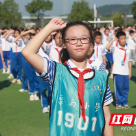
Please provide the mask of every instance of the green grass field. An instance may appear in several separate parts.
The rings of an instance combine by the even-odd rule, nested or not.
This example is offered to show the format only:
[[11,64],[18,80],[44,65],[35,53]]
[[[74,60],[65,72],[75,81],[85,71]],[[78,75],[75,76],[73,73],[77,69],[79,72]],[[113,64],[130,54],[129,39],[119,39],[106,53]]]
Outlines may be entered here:
[[[49,124],[49,114],[43,114],[42,112],[41,103],[40,101],[36,101],[30,102],[29,100],[29,96],[27,92],[21,93],[18,91],[21,87],[21,85],[13,84],[11,84],[11,80],[7,79],[8,74],[2,74],[2,70],[0,70],[0,136],[48,136]],[[136,114],[136,67],[132,72],[132,77],[130,81],[129,101],[128,102],[129,106],[131,106],[131,109],[127,110],[124,109],[120,110],[115,110],[115,105],[114,101],[110,106],[112,115],[113,114]],[[135,131],[125,131],[121,130],[121,126],[116,126],[115,128],[114,126],[115,136],[136,136],[136,130],[135,128]],[[111,88],[112,94],[114,94],[113,81],[112,79],[109,79],[109,83]],[[132,126],[136,127],[136,125]]]

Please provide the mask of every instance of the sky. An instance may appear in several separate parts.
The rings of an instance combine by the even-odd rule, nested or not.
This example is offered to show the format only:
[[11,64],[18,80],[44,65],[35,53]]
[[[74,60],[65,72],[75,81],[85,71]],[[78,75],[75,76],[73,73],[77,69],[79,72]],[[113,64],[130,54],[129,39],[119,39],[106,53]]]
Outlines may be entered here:
[[[70,13],[72,5],[74,1],[79,1],[77,0],[49,0],[53,2],[53,7],[51,11],[46,11],[45,14],[46,15],[56,16],[61,15],[64,13]],[[86,0],[89,4],[90,8],[93,8],[93,6],[95,3],[97,7],[105,5],[116,4],[133,4],[131,3],[135,0]],[[30,15],[25,9],[25,5],[27,5],[27,4],[32,2],[32,0],[14,0],[19,6],[19,12],[21,12],[22,16],[30,16]],[[4,2],[4,0],[0,0],[0,2]],[[65,6],[63,6],[64,4],[65,2]]]

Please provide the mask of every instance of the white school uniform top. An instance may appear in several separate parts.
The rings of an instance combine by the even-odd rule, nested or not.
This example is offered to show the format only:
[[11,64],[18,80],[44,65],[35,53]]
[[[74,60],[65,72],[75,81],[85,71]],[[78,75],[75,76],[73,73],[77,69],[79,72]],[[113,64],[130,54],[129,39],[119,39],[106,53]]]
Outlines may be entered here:
[[23,44],[24,46],[23,41],[21,38],[17,41],[17,43],[12,42],[12,49],[13,53],[21,52],[23,48]]
[[10,45],[8,41],[6,39],[2,38],[0,40],[1,40],[0,44],[1,44],[3,52],[4,51],[10,51]]
[[[59,48],[55,46],[49,46],[44,42],[44,51],[50,57],[51,60],[55,61],[55,62],[59,62],[59,54],[57,50],[57,49],[60,51],[63,49],[61,47]],[[57,49],[56,48],[57,48]]]
[[9,40],[10,50],[12,47],[12,42],[13,42],[15,38],[13,36],[9,36],[8,38]]
[[133,41],[131,36],[129,36],[127,41],[127,45],[130,50],[135,50],[136,48],[136,42],[135,44],[134,39]]
[[102,63],[103,61],[103,55],[107,54],[106,53],[105,47],[101,44],[98,45],[98,57],[97,54],[97,44],[95,42],[94,51],[94,56],[92,57],[98,58]]
[[44,58],[45,57],[49,59],[50,59],[48,55],[44,52],[42,48],[40,46],[40,48],[37,54],[38,54],[42,57]]
[[108,45],[109,41],[107,40],[108,36],[104,34],[103,35],[102,43],[106,50],[106,46]]
[[129,69],[128,62],[131,61],[132,61],[132,57],[130,49],[129,50],[127,46],[126,45],[124,49],[128,49],[126,51],[126,59],[123,66],[121,63],[123,61],[125,53],[125,51],[120,49],[121,47],[118,43],[118,47],[116,46],[117,42],[114,42],[114,43],[110,49],[110,50],[113,55],[113,62],[114,60],[112,74],[125,75],[129,75]]

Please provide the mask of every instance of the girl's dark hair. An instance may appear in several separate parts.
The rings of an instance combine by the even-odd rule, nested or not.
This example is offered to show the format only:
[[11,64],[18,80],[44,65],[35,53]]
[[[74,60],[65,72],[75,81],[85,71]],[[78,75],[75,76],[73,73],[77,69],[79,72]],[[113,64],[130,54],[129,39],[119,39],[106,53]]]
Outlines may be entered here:
[[60,31],[59,29],[54,36],[53,34],[55,40],[56,35],[59,33],[63,34],[62,33],[61,29]]
[[97,31],[94,33],[94,38],[97,36],[102,36],[101,32]]
[[[75,22],[71,22],[67,23],[67,25],[62,31],[62,35],[63,45],[65,43],[65,39],[64,41],[66,35],[66,31],[69,30],[67,29],[73,26],[81,25],[87,28],[89,32],[90,36],[90,41],[93,45],[94,44],[92,34],[91,27],[90,29],[89,25],[81,21],[73,21]],[[60,53],[61,62],[63,63],[69,59],[70,59],[69,54],[66,48],[63,48]]]
[[14,31],[18,31],[20,35],[20,30],[18,28],[14,28]]
[[109,28],[106,28],[105,31],[107,30],[111,31],[110,30]]

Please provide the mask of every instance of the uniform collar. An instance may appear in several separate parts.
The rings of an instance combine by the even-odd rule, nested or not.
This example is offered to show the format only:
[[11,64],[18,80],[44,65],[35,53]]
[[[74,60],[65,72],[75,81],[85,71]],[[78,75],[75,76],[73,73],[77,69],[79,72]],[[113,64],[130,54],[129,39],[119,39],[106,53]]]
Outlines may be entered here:
[[[127,49],[127,44],[126,44],[124,49]],[[121,48],[122,48],[119,44],[118,42],[118,47]]]
[[[83,69],[78,68],[70,59],[69,59],[67,63],[67,65],[69,69],[73,68],[77,68],[81,71],[85,70]],[[92,68],[91,64],[88,63],[88,60],[87,63],[87,67],[85,68]]]

